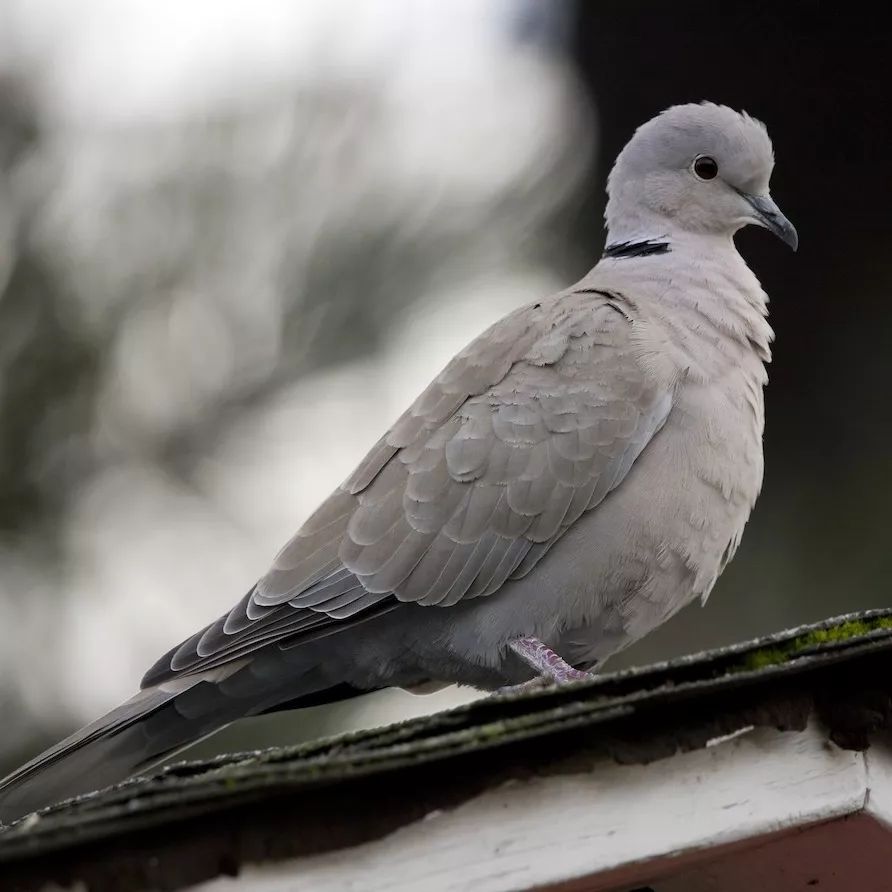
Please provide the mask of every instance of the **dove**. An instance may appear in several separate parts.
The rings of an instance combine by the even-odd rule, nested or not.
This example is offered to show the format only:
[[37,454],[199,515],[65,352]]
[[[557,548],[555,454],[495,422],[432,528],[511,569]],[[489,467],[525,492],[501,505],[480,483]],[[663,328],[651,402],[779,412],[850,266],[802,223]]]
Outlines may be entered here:
[[769,194],[775,155],[765,126],[749,115],[712,102],[673,105],[637,129],[617,158],[607,181],[606,247],[598,264],[575,285],[509,313],[461,350],[280,550],[268,571],[231,610],[159,659],[130,700],[46,751],[0,782],[0,818],[7,821],[57,801],[125,779],[239,718],[342,699],[385,687],[421,690],[458,683],[485,691],[584,678],[614,654],[659,626],[692,601],[705,601],[737,548],[762,484],[765,368],[774,336],[767,320],[767,296],[734,245],[734,234],[747,224],[761,225],[796,250],[799,236]]

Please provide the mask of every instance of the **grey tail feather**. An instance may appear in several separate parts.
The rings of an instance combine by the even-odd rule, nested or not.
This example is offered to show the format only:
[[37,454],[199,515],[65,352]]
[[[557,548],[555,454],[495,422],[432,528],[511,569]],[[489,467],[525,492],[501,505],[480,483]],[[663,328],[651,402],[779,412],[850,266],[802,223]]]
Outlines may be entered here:
[[161,686],[144,689],[112,711],[53,746],[0,781],[0,824],[12,821],[43,807],[117,783],[138,772],[156,765],[165,758],[241,717],[337,700],[362,693],[345,685],[310,685],[296,690],[293,682],[285,689],[263,697],[234,696],[226,687],[199,675],[180,679],[176,687]]
[[[156,688],[141,691],[125,703],[51,747],[0,781],[0,822],[9,822],[46,805],[122,780],[138,767],[143,758],[147,756],[144,745],[148,740],[138,732],[141,723],[158,714],[177,696],[176,692],[166,692]],[[137,746],[136,736],[141,736],[143,745]]]

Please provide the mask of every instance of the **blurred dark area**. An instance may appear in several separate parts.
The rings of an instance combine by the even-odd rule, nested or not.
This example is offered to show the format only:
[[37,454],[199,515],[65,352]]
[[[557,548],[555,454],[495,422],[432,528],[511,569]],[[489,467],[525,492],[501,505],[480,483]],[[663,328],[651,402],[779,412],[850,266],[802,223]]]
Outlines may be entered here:
[[602,188],[611,161],[636,126],[670,104],[708,99],[747,111],[767,124],[777,156],[771,191],[800,231],[800,251],[793,257],[763,232],[750,228],[737,235],[738,246],[770,296],[770,321],[777,335],[766,394],[765,482],[738,555],[719,583],[704,613],[692,607],[622,659],[634,661],[665,650],[696,649],[851,610],[888,604],[892,556],[888,507],[892,491],[892,402],[885,396],[892,382],[892,256],[892,220],[884,196],[892,194],[892,98],[892,35],[886,27],[864,27],[870,17],[867,4],[789,3],[727,3],[630,4],[609,0],[598,4],[579,3],[571,53],[597,107],[600,126],[599,163],[592,172],[585,215],[567,232],[597,232],[603,207]]
[[[888,604],[890,548],[892,328],[892,219],[886,199],[892,192],[892,36],[860,4],[762,3],[521,2],[492,5],[495,37],[482,42],[471,14],[435,36],[440,54],[402,70],[416,32],[408,27],[390,48],[392,71],[375,60],[362,79],[309,61],[303,73],[234,100],[207,101],[169,115],[109,121],[57,111],[34,55],[0,41],[0,677],[0,706],[13,725],[0,747],[0,770],[124,697],[156,654],[235,602],[286,536],[452,353],[507,308],[576,280],[597,261],[603,245],[604,184],[614,157],[637,126],[670,104],[707,99],[747,111],[767,124],[777,156],[771,192],[801,234],[795,256],[763,231],[743,231],[737,245],[768,291],[776,340],[767,393],[766,472],[763,492],[738,553],[703,611],[694,605],[616,661],[620,665],[704,648],[839,613]],[[347,719],[346,706],[306,726],[328,731]],[[320,26],[321,59],[331,34]]]

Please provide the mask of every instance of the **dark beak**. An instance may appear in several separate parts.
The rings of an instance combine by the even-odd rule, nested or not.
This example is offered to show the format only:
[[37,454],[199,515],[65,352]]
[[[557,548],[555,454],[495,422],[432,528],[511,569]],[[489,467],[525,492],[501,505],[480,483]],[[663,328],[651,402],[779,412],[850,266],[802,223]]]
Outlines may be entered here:
[[795,251],[798,247],[798,234],[792,223],[788,220],[769,196],[756,195],[740,192],[741,196],[745,199],[752,208],[755,214],[756,221],[765,228],[772,232]]

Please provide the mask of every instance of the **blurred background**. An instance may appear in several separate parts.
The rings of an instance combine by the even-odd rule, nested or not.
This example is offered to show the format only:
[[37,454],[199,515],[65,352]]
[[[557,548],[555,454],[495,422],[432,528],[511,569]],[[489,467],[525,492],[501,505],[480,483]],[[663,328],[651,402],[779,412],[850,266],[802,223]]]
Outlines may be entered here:
[[[892,37],[881,28],[865,28],[859,5],[739,3],[540,0],[250,0],[0,0],[0,711],[0,773],[130,695],[157,655],[230,607],[266,568],[279,547],[456,350],[509,309],[574,282],[598,260],[603,244],[604,181],[612,160],[637,125],[670,104],[707,98],[745,109],[768,124],[778,159],[772,191],[801,234],[797,256],[762,231],[744,231],[737,242],[769,293],[777,338],[767,391],[766,483],[741,547],[704,610],[694,605],[613,663],[620,666],[702,649],[835,614],[889,603],[892,384],[892,162]],[[453,690],[429,697],[387,692],[332,707],[244,723],[203,744],[203,752],[297,739],[441,708],[474,695]]]

